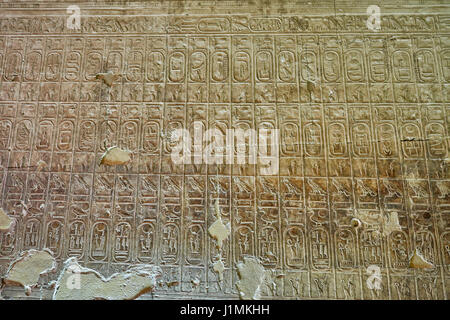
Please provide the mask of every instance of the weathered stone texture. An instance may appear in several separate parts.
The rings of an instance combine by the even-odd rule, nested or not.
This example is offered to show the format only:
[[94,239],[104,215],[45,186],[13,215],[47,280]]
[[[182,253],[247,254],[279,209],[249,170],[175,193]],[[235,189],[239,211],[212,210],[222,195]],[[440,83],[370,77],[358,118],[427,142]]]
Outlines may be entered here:
[[[59,271],[41,278],[41,295],[34,288],[30,298],[51,298],[49,282],[58,278],[65,260],[76,256],[81,266],[98,271],[105,278],[139,264],[162,267],[152,294],[146,293],[139,298],[239,298],[237,283],[246,284],[238,275],[238,265],[246,271],[244,261],[251,261],[264,271],[256,285],[260,298],[287,299],[447,299],[450,273],[450,176],[448,152],[450,111],[450,11],[445,1],[430,1],[426,7],[419,0],[381,6],[381,30],[374,32],[366,27],[368,1],[326,1],[309,5],[304,1],[266,1],[242,7],[243,1],[206,1],[132,2],[81,2],[81,30],[67,29],[66,4],[47,2],[33,9],[28,1],[17,3],[1,2],[0,20],[0,204],[6,214],[15,221],[9,230],[0,230],[0,276],[22,251],[51,249]],[[205,129],[279,129],[279,165],[275,175],[261,175],[260,164],[174,164],[171,159],[175,128],[193,129],[195,120]],[[112,147],[119,147],[133,155],[112,165],[99,160]],[[3,297],[23,297],[22,288],[3,288]],[[54,16],[42,14],[44,8],[54,8]]]

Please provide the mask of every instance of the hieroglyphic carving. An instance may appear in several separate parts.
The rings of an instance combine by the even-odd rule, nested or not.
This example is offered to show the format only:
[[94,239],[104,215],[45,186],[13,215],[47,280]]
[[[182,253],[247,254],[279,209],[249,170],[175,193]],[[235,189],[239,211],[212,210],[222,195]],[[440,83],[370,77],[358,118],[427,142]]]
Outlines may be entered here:
[[[448,167],[448,124],[450,88],[450,42],[444,34],[447,18],[439,15],[422,16],[388,15],[382,17],[383,34],[363,35],[365,16],[288,16],[257,17],[242,15],[204,16],[87,16],[80,31],[67,30],[62,17],[0,17],[1,90],[0,95],[0,186],[3,208],[19,221],[12,230],[0,233],[0,262],[8,261],[20,250],[49,247],[58,259],[74,256],[99,265],[152,263],[164,266],[163,294],[177,292],[228,297],[234,294],[236,264],[246,256],[256,256],[267,269],[273,269],[273,279],[265,284],[263,295],[270,298],[375,299],[434,299],[447,297],[450,256],[449,246],[450,178]],[[273,176],[258,175],[259,164],[236,163],[238,153],[249,150],[253,142],[248,135],[242,144],[232,145],[233,163],[207,165],[200,161],[177,166],[169,158],[174,145],[173,132],[184,127],[194,136],[196,130],[214,129],[224,134],[230,129],[279,129],[279,171]],[[124,167],[108,168],[99,165],[98,156],[113,145],[132,151],[134,159]],[[207,232],[217,202],[222,221],[231,225],[231,233],[219,250]],[[416,248],[434,267],[430,272],[413,274],[409,268],[409,257]],[[372,264],[382,269],[383,286],[368,289],[366,268]],[[116,76],[110,86],[98,80],[97,75],[110,72]],[[390,232],[385,222],[397,217],[399,227]],[[225,266],[221,278],[211,266],[219,261]],[[199,145],[191,144],[192,154],[206,146],[202,137]],[[362,221],[359,229],[351,224],[355,216]]]

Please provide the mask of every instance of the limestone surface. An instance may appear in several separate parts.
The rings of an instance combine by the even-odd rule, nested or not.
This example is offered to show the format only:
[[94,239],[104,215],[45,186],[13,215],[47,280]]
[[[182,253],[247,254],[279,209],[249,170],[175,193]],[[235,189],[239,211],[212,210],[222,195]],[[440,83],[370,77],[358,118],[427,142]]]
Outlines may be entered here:
[[9,230],[13,222],[13,219],[12,219],[5,213],[3,209],[0,208],[0,231],[4,231]]
[[28,294],[32,287],[36,286],[40,276],[53,270],[56,266],[55,260],[51,253],[47,251],[38,251],[33,249],[23,253],[19,258],[12,263],[4,279],[6,284],[19,285],[23,286]]
[[118,147],[114,146],[115,147],[108,148],[105,153],[102,157],[99,163],[110,166],[127,164],[131,159],[131,152],[122,149]]
[[161,275],[161,271],[159,267],[147,265],[141,265],[135,266],[124,272],[114,274],[110,277],[106,278],[96,271],[88,268],[81,267],[78,263],[76,259],[72,258],[65,262],[65,266],[56,284],[53,300],[92,300],[96,299],[115,300],[127,300],[134,299],[147,292],[151,291],[156,285],[156,278]]

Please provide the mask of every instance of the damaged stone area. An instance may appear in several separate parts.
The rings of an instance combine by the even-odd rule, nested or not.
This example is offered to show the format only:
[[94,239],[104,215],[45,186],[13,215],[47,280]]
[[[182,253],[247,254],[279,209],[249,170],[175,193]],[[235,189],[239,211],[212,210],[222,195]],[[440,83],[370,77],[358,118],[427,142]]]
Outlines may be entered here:
[[[449,300],[450,294],[450,160],[449,156],[450,100],[450,1],[326,0],[239,0],[106,1],[55,1],[0,1],[0,296],[6,299],[212,299]],[[82,15],[79,28],[69,28],[66,7],[79,5]],[[378,28],[376,15],[367,14],[368,7],[380,9]]]
[[208,229],[208,232],[211,237],[215,239],[217,244],[217,248],[220,250],[222,248],[223,242],[227,239],[230,234],[230,226],[229,224],[225,225],[222,220],[219,205],[219,200],[216,200],[215,205],[215,209],[216,219]]
[[96,75],[96,79],[100,79],[101,80],[109,87],[111,87],[113,83],[113,82],[117,81],[120,77],[120,75],[117,75],[112,72],[113,71],[109,71],[105,73],[100,73]]
[[236,285],[239,291],[239,295],[241,299],[248,300],[257,300],[261,299],[261,287],[265,278],[266,273],[264,268],[261,264],[256,258],[252,257],[244,257],[244,261],[237,265],[238,273],[240,279]]
[[121,273],[114,274],[108,278],[103,277],[100,273],[92,269],[81,267],[78,263],[76,259],[72,258],[66,261],[60,276],[57,281],[53,298],[55,300],[92,300],[96,299],[115,300],[126,300],[135,299],[144,294],[151,291],[155,288],[157,277],[161,276],[161,268],[149,265],[139,265],[132,267]]
[[426,260],[420,252],[416,249],[411,257],[409,262],[409,266],[410,268],[419,269],[430,269],[434,268],[434,265]]
[[6,231],[10,229],[14,221],[14,220],[7,215],[4,210],[0,208],[0,232],[2,231]]
[[[114,274],[107,278],[103,277],[100,273],[94,270],[80,266],[76,258],[70,258],[64,262],[59,275],[56,280],[45,285],[47,291],[50,287],[53,291],[53,300],[96,300],[100,299],[109,300],[128,300],[135,299],[146,293],[151,292],[155,289],[157,278],[161,276],[162,272],[160,267],[149,265],[136,265],[123,272]],[[20,286],[24,287],[26,295],[30,295],[33,288],[43,289],[42,283],[39,284],[40,277],[55,272],[58,265],[51,252],[46,250],[42,251],[30,250],[25,252],[17,259],[12,263],[3,280],[3,286]]]
[[30,250],[25,252],[17,259],[12,263],[3,280],[6,285],[18,285],[23,287],[28,295],[31,291],[31,289],[36,286],[41,275],[48,273],[55,269],[56,265],[56,262],[51,252],[45,251]]
[[131,160],[131,154],[133,154],[129,151],[124,150],[116,146],[115,146],[108,148],[102,157],[101,156],[100,164],[107,165],[107,166],[124,165],[130,162]]

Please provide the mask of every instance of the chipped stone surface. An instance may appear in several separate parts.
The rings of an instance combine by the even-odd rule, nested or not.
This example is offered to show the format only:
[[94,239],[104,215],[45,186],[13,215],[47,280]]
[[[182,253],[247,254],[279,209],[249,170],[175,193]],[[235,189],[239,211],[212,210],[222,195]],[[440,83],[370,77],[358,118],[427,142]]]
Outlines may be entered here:
[[129,151],[123,150],[118,147],[115,146],[108,148],[102,157],[99,163],[110,166],[118,165],[122,165],[126,164],[131,161],[131,154],[133,154]]
[[114,82],[118,80],[120,76],[115,74],[111,71],[110,71],[106,73],[100,73],[96,75],[96,79],[101,79],[107,86],[111,87],[113,83]]
[[156,278],[161,275],[161,268],[149,265],[138,265],[128,269],[128,270],[120,273],[116,273],[107,278],[103,277],[100,273],[92,269],[81,267],[75,258],[70,258],[65,262],[65,266],[56,284],[53,300],[70,300],[74,299],[79,300],[108,299],[106,300],[125,300],[134,299],[145,293],[154,289],[156,285]]
[[358,218],[353,218],[352,217],[351,222],[352,227],[357,228],[361,227],[362,225],[361,219],[360,221]]
[[[117,1],[38,1],[0,1],[0,206],[14,222],[7,230],[0,230],[0,272],[2,276],[23,250],[49,248],[59,260],[78,256],[83,265],[106,277],[143,263],[162,267],[161,281],[155,289],[159,298],[239,298],[237,265],[244,263],[244,257],[255,257],[266,271],[259,292],[260,299],[448,299],[450,295],[450,162],[448,153],[450,108],[450,73],[449,2],[440,0],[359,0],[276,0],[272,1],[230,0]],[[277,133],[271,166],[260,157],[251,163],[251,150],[262,141],[248,132],[262,133],[263,129]],[[217,163],[207,163],[222,147],[210,149],[205,130],[236,133],[244,129],[244,140],[237,135],[225,141],[230,156]],[[170,157],[180,141],[179,128],[197,137],[182,148],[191,151],[190,162],[177,164]],[[67,6],[80,4],[82,15],[80,30],[67,28]],[[368,29],[369,5],[380,5],[381,31]],[[49,299],[53,289],[40,287],[27,298]],[[6,298],[23,298],[23,288],[10,286],[4,290]],[[411,257],[415,266],[432,264],[433,268],[410,268]],[[139,299],[153,299],[151,292],[141,295]],[[425,262],[413,255],[416,248]],[[40,282],[55,280],[47,275]],[[238,155],[245,152],[244,164]]]
[[385,236],[389,236],[392,232],[397,231],[402,231],[402,228],[399,222],[398,216],[398,212],[392,211],[382,218],[384,219],[383,226],[383,233]]
[[221,217],[220,209],[219,207],[218,200],[216,200],[215,209],[216,219],[214,223],[208,228],[209,235],[217,241],[217,245],[218,249],[222,249],[223,241],[229,237],[230,233],[230,226],[229,224],[225,225],[222,220]]
[[266,276],[265,269],[257,259],[253,257],[244,257],[244,261],[237,265],[239,280],[236,285],[239,291],[239,295],[241,299],[246,300],[259,300],[261,297],[261,286]]
[[21,256],[12,263],[4,279],[6,284],[23,286],[28,293],[30,292],[31,288],[37,285],[40,276],[53,270],[56,266],[55,260],[52,254],[48,251],[38,251],[33,249],[23,253]]
[[213,270],[218,273],[219,277],[219,280],[222,281],[223,279],[223,273],[225,269],[224,270],[224,265],[222,261],[223,260],[219,260],[215,262],[213,266]]
[[427,261],[425,259],[421,253],[416,249],[411,257],[409,262],[409,266],[410,268],[419,269],[430,269],[434,268],[434,265]]
[[12,219],[6,214],[4,210],[0,208],[0,231],[5,231],[9,230],[12,225],[14,220]]
[[38,159],[37,166],[37,171],[41,171],[45,170],[48,166],[46,162],[40,159],[39,161]]

